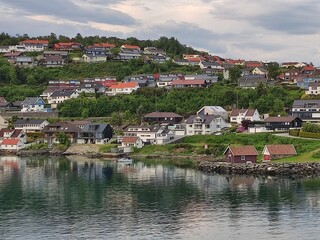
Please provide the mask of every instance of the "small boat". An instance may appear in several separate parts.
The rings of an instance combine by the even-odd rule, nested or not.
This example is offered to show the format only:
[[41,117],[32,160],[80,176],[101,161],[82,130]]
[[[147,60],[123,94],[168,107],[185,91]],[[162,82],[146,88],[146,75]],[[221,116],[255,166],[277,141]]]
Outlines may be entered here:
[[117,162],[120,163],[128,164],[132,164],[133,160],[130,158],[121,158],[117,159]]

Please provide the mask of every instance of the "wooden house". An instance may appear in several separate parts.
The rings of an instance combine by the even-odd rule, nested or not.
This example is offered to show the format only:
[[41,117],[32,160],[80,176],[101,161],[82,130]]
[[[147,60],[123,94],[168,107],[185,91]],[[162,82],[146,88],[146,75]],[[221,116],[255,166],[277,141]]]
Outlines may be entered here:
[[258,153],[255,147],[253,146],[228,146],[224,153],[226,162],[231,163],[256,163],[257,159]]

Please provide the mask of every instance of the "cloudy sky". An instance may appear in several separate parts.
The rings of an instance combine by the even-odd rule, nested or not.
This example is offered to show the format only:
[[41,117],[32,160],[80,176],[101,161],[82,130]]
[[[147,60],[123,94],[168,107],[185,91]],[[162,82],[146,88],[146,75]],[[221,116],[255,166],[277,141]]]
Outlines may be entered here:
[[0,0],[0,30],[11,35],[27,33],[29,36],[48,35],[53,32],[59,35],[64,35],[72,37],[79,33],[83,36],[93,35],[110,36],[125,38],[133,36],[139,39],[157,39],[162,36],[175,37],[182,43],[200,50],[204,50],[223,57],[238,58],[249,60],[278,61],[299,61],[312,62],[316,65],[320,65],[320,29],[318,25],[320,21],[320,0],[314,0],[177,0],[52,0],[48,1],[42,0]]

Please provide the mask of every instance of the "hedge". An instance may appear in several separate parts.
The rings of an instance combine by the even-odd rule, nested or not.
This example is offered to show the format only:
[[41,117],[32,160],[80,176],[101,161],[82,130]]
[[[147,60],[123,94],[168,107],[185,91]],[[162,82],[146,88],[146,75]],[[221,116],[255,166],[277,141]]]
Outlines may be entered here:
[[292,136],[300,137],[299,136],[300,130],[298,129],[290,129],[289,131],[289,135]]
[[311,138],[320,139],[320,133],[313,133],[300,131],[300,132],[299,136],[302,137],[307,138]]

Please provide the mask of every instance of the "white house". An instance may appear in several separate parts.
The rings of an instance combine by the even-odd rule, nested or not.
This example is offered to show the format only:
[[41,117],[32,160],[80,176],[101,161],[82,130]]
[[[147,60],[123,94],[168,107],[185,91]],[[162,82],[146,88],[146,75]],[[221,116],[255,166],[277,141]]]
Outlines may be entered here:
[[155,125],[153,126],[129,126],[124,133],[124,137],[138,137],[144,142],[142,143],[157,144],[163,144],[174,138],[174,136],[173,131],[167,128],[167,126]]
[[108,92],[107,91],[107,95],[112,96],[119,94],[130,94],[138,89],[139,89],[139,84],[136,82],[122,82],[124,83],[120,83],[113,85],[111,85]]
[[197,113],[197,115],[216,115],[221,116],[224,120],[228,119],[228,114],[226,110],[220,106],[203,106]]
[[7,128],[9,123],[8,120],[7,120],[2,116],[0,114],[0,130],[4,128]]
[[10,138],[2,140],[1,144],[0,145],[0,149],[3,150],[12,150],[16,151],[21,149],[25,147],[25,146],[22,140],[18,138]]
[[264,75],[262,74],[267,75],[268,73],[268,71],[262,67],[256,67],[252,70],[252,74],[260,75]]
[[305,93],[308,95],[316,95],[320,94],[320,82],[313,82],[309,83],[309,84],[308,88]]
[[47,120],[35,119],[30,119],[26,118],[28,119],[19,119],[14,122],[14,128],[17,129],[21,129],[25,132],[42,132],[45,126],[49,125],[49,123]]
[[240,123],[244,120],[250,120],[251,122],[256,121],[261,121],[259,113],[257,109],[233,109],[231,113],[230,114],[230,122],[233,123],[242,124]]
[[45,111],[45,104],[44,100],[40,97],[27,97],[22,103],[22,107],[21,112],[26,112],[30,111],[39,112]]
[[191,115],[186,121],[186,135],[207,135],[219,132],[224,128],[228,127],[227,123],[225,121],[221,116],[213,115]]
[[122,143],[122,147],[129,147],[142,148],[144,146],[143,142],[140,137],[123,137]]
[[72,98],[76,98],[79,97],[79,93],[77,91],[71,90],[57,90],[59,91],[54,91],[48,98],[48,104],[50,104],[52,109],[57,108],[57,106],[58,104],[63,102],[67,100]]
[[17,47],[17,49],[22,48],[25,50],[23,51],[32,52],[37,52],[44,51],[47,47],[48,49],[49,41],[47,40],[40,40],[36,39],[36,40],[29,39],[27,40],[21,41]]

